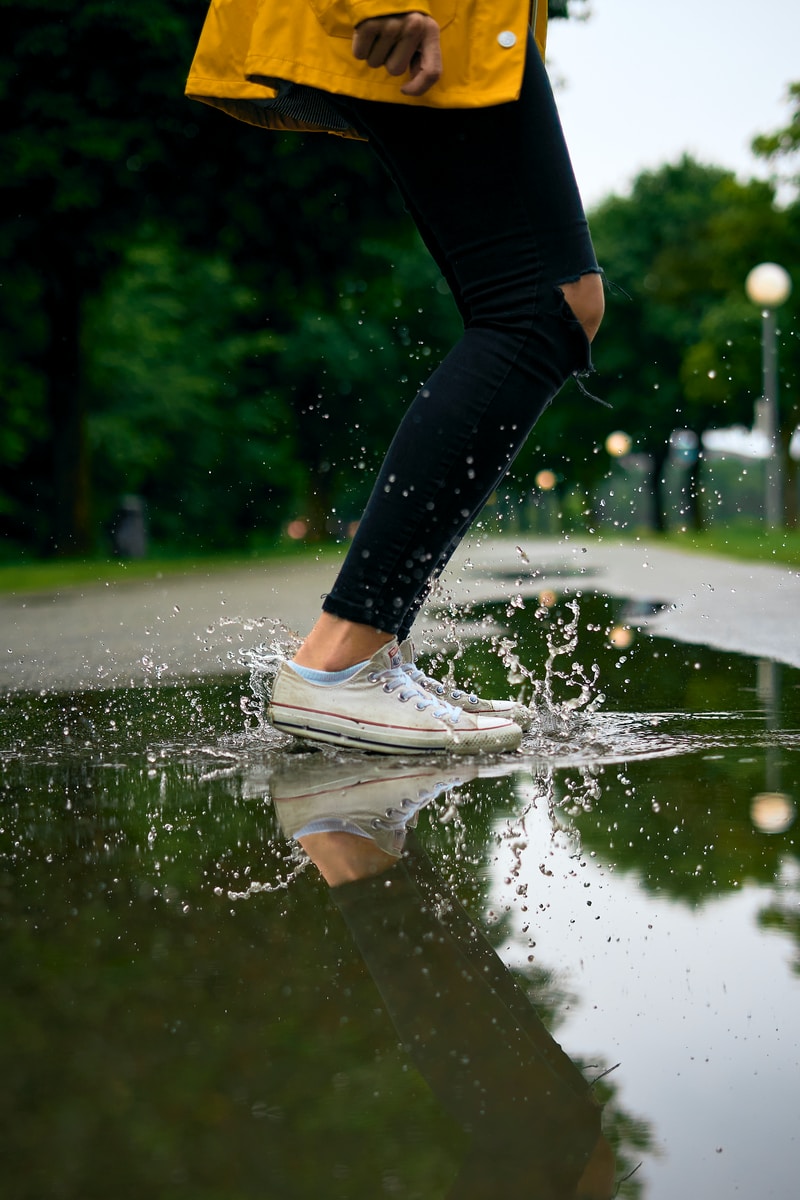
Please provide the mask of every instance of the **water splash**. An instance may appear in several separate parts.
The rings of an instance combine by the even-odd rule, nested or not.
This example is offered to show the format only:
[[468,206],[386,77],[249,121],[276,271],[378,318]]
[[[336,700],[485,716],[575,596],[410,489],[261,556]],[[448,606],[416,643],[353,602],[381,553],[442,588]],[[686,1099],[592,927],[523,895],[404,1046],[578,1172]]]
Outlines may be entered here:
[[[522,661],[517,650],[517,640],[507,636],[492,638],[493,645],[505,668],[510,685],[530,690],[530,706],[536,714],[536,733],[555,739],[573,736],[582,726],[587,715],[596,712],[605,698],[599,687],[600,668],[596,662],[587,668],[575,656],[579,643],[580,607],[578,598],[565,603],[571,617],[558,619],[554,627],[547,630],[547,655],[542,678],[537,677]],[[550,616],[550,607],[540,606],[535,612],[536,620],[543,621]]]
[[271,627],[268,639],[253,647],[240,649],[238,656],[239,663],[249,669],[250,696],[243,696],[240,703],[250,732],[264,733],[268,730],[273,733],[266,719],[266,713],[275,676],[280,666],[294,657],[302,641],[300,636],[275,618],[261,624],[267,624]]
[[262,893],[272,893],[287,890],[309,865],[311,861],[300,846],[293,842],[288,843],[276,841],[265,843],[264,850],[271,850],[276,861],[275,876],[272,880],[250,880],[246,887],[240,890],[218,886],[213,889],[216,896],[225,896],[232,901],[247,900]]

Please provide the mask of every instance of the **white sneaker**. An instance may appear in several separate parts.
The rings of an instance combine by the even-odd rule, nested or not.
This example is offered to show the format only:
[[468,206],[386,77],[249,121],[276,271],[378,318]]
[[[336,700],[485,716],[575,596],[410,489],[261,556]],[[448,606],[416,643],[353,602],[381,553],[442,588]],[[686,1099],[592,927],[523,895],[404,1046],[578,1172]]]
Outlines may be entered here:
[[409,638],[399,645],[406,674],[419,686],[450,704],[458,707],[469,713],[502,715],[510,719],[525,732],[530,728],[535,718],[534,711],[521,703],[510,699],[504,700],[485,699],[457,687],[449,687],[433,677],[426,674],[416,664],[416,655],[413,641]]
[[274,679],[267,717],[276,729],[302,739],[386,754],[415,754],[442,752],[462,754],[495,753],[517,749],[521,739],[521,729],[504,713],[473,714],[438,698],[413,681],[404,668],[398,644],[390,642],[345,682],[331,685],[304,680],[287,662],[281,665]]
[[[457,773],[445,764],[438,768],[421,763],[417,766],[365,759],[337,763],[318,755],[288,756],[270,780],[270,794],[284,834],[291,838],[299,838],[311,833],[341,831],[369,837],[386,852],[398,856],[402,853],[407,829],[416,825],[419,810],[447,791],[461,785],[478,773],[478,767]],[[297,761],[298,757],[317,761]]]

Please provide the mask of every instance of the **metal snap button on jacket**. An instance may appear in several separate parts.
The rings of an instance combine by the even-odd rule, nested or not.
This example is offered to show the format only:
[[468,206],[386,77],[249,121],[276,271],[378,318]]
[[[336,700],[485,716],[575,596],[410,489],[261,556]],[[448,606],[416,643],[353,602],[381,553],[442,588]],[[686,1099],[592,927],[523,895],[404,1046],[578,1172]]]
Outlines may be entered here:
[[500,33],[497,38],[498,43],[504,48],[511,48],[516,44],[517,38],[515,33],[509,30],[505,30]]

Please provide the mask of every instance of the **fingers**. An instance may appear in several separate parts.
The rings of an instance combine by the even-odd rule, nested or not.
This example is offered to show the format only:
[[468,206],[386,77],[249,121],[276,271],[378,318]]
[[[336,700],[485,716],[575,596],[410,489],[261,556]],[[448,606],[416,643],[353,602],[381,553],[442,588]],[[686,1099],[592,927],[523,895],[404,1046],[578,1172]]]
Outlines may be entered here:
[[442,68],[439,28],[434,19],[418,12],[412,12],[367,20],[359,24],[354,31],[352,50],[355,58],[374,68],[384,67],[393,76],[411,75],[401,90],[406,95],[423,95],[441,78]]
[[411,77],[408,82],[401,87],[401,92],[407,95],[416,96],[424,94],[440,79],[442,72],[442,62],[438,26],[434,26],[433,35],[424,37],[420,42],[410,64],[410,73]]

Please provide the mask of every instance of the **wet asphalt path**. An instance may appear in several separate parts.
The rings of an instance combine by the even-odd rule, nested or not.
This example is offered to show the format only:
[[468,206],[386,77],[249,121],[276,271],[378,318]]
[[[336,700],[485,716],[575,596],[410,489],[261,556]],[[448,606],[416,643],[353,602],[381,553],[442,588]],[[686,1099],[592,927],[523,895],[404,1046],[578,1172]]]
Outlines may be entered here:
[[[138,582],[82,586],[48,594],[0,596],[0,688],[35,690],[139,685],[156,671],[167,681],[241,670],[239,649],[264,641],[271,627],[253,623],[275,620],[302,634],[312,623],[335,569],[329,558],[322,563],[293,559],[248,567]],[[634,543],[619,543],[575,537],[543,540],[523,535],[517,538],[465,544],[443,580],[444,591],[458,603],[509,598],[518,594],[529,600],[545,589],[593,592],[630,599],[647,615],[647,628],[675,640],[749,654],[800,667],[800,570],[741,562]],[[423,631],[437,629],[433,621],[423,619]]]

